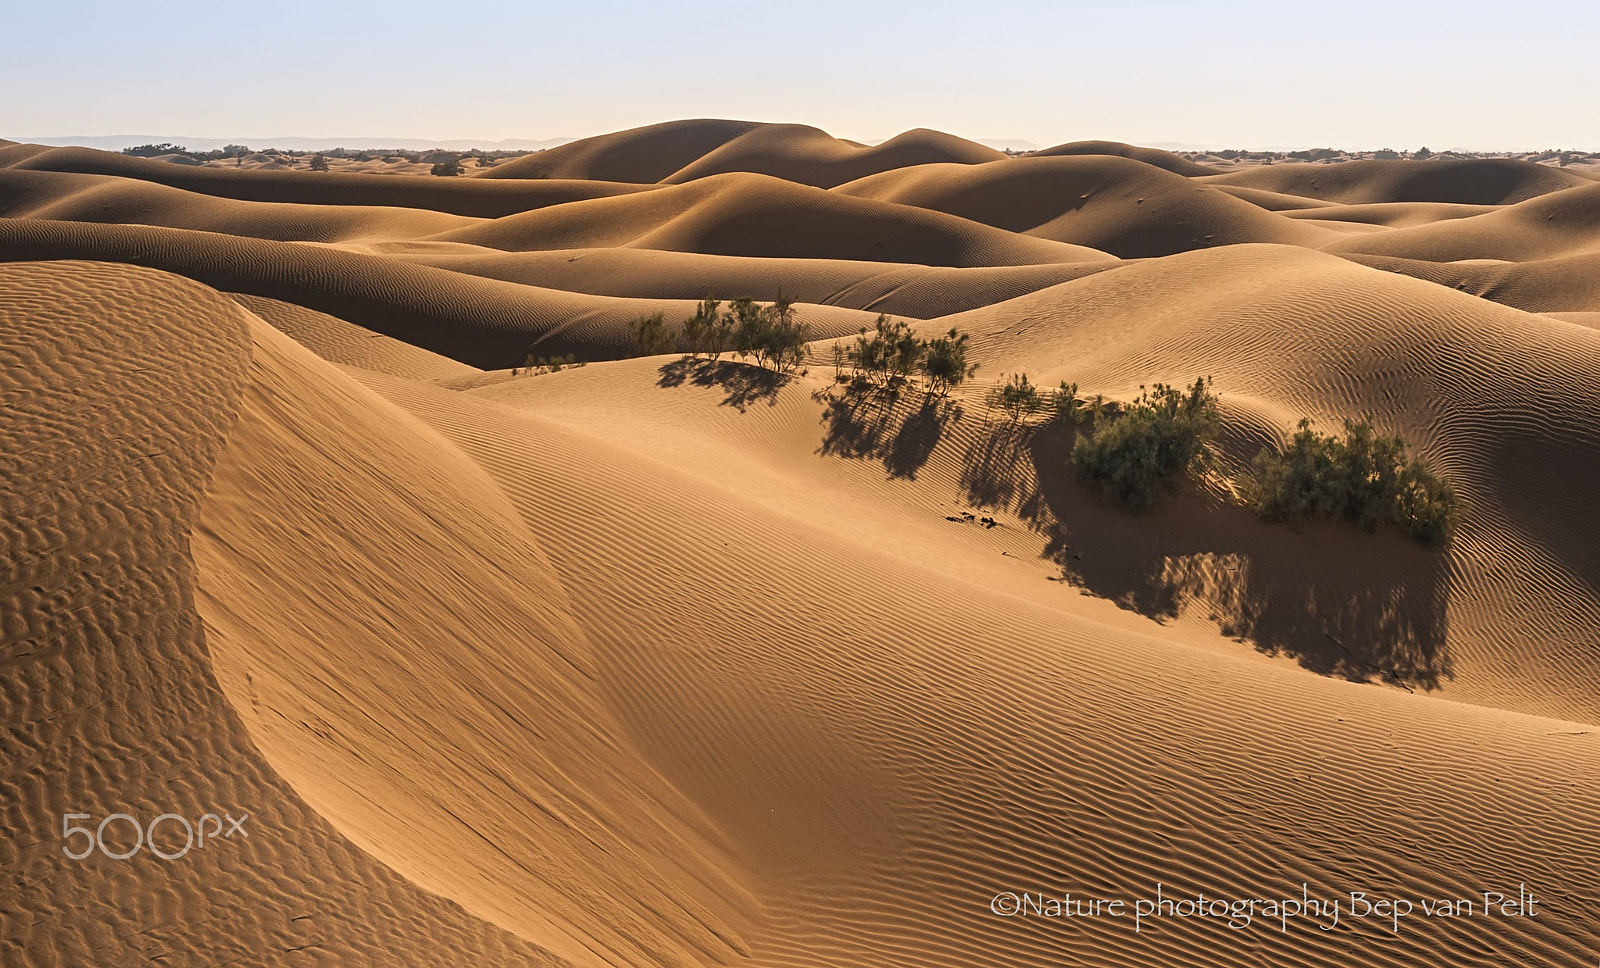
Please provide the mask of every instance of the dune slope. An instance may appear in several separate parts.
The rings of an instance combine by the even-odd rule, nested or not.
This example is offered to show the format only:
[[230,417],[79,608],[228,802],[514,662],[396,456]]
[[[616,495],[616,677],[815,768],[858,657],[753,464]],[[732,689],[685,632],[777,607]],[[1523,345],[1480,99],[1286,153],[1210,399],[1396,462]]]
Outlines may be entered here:
[[1292,221],[1207,186],[1138,161],[1102,156],[1045,158],[1032,156],[977,166],[925,165],[886,173],[841,186],[838,193],[940,211],[1011,231],[1102,250],[1122,258],[1157,257],[1206,246],[1258,242],[1314,245],[1333,238],[1330,232]]
[[[700,964],[724,959],[738,949],[737,932],[727,924],[741,891],[727,880],[694,810],[634,755],[593,694],[594,663],[558,580],[494,483],[458,451],[275,331],[256,324],[249,383],[196,525],[197,603],[217,677],[265,756],[318,813],[407,879],[577,964]],[[604,897],[629,897],[636,906],[624,912],[594,902]]]
[[762,175],[733,172],[636,195],[566,204],[437,234],[430,238],[513,251],[602,247],[628,247],[758,257],[823,258],[949,266],[1012,265],[1104,261],[1113,257],[1091,248],[1020,236],[940,212],[837,194]]
[[[0,266],[0,369],[5,514],[0,519],[5,576],[0,777],[0,868],[8,883],[0,925],[0,951],[6,964],[44,965],[153,963],[303,965],[309,956],[348,965],[561,963],[557,958],[413,885],[354,844],[302,800],[261,754],[218,682],[196,605],[196,575],[189,542],[213,470],[243,403],[251,355],[248,317],[236,304],[191,282],[143,269],[112,265]],[[177,820],[160,825],[155,843],[172,861],[142,849],[121,861],[97,852],[76,862],[62,853],[83,843],[62,838],[63,814],[85,814],[95,827],[109,814],[124,813],[144,825],[169,812],[194,823],[211,813],[247,818],[240,833],[179,855],[185,841]],[[126,819],[104,828],[107,850],[125,854],[137,844]]]

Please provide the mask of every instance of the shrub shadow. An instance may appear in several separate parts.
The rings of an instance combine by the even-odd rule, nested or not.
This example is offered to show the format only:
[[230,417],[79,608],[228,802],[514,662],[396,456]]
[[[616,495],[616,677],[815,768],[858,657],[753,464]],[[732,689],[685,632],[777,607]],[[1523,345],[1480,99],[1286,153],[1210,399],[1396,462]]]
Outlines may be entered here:
[[859,383],[830,386],[815,396],[825,402],[822,443],[818,451],[820,455],[881,462],[890,478],[913,479],[930,457],[949,424],[959,420],[964,412],[958,403],[912,390],[875,388]]
[[689,384],[705,387],[717,387],[727,392],[720,405],[734,407],[742,413],[751,405],[764,400],[769,406],[775,405],[778,393],[792,378],[790,374],[781,373],[759,366],[731,360],[715,360],[685,356],[662,366],[659,371],[658,387],[672,388]]
[[1371,536],[1341,521],[1315,521],[1296,528],[1264,523],[1250,510],[1192,490],[1165,498],[1149,513],[1137,516],[1107,502],[1098,489],[1077,482],[1069,467],[1075,427],[1052,425],[1038,428],[1004,428],[967,448],[961,482],[972,505],[1010,509],[1045,539],[1044,556],[1061,568],[1060,579],[1162,623],[1197,609],[1227,634],[1267,654],[1291,656],[1310,671],[1357,681],[1385,680],[1410,688],[1432,689],[1453,675],[1448,648],[1449,551],[1426,548],[1391,528]]

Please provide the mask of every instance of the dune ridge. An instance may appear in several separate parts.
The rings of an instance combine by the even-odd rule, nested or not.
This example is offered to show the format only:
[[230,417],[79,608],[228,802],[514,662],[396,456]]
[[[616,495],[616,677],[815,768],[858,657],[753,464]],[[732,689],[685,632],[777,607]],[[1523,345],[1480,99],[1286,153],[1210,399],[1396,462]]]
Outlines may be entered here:
[[883,170],[936,162],[978,163],[1004,158],[1002,152],[940,132],[918,128],[871,147],[837,139],[811,126],[717,120],[691,120],[652,125],[581,140],[503,163],[478,176],[489,179],[566,178],[636,183],[681,183],[712,175],[741,172],[771,175],[814,187],[827,188]]
[[604,247],[632,247],[722,255],[794,258],[823,257],[942,266],[1020,265],[1108,260],[1113,257],[1092,248],[1017,235],[940,212],[832,193],[764,175],[732,172],[640,194],[579,202],[501,218],[489,223],[434,234],[430,239],[515,251]]
[[1217,170],[1189,160],[1169,151],[1108,141],[1078,141],[1058,145],[1028,153],[1027,157],[1110,156],[1127,158],[1183,176],[1192,177],[1218,174]]
[[1195,248],[1251,242],[1275,242],[1313,246],[1332,236],[1271,213],[1212,188],[1139,161],[1106,156],[1029,157],[971,166],[927,165],[887,173],[838,187],[840,193],[944,212],[1022,234],[1090,247],[1123,258],[1157,257]]
[[[540,355],[573,353],[592,360],[625,353],[627,321],[663,309],[685,317],[695,308],[689,300],[647,300],[584,295],[484,279],[332,249],[174,229],[18,219],[0,221],[0,261],[114,258],[187,276],[220,290],[274,298],[330,315],[474,366],[519,366],[532,349]],[[852,310],[819,307],[809,314],[819,336],[853,332],[866,317]]]
[[[109,265],[0,265],[0,350],[2,354],[5,513],[0,533],[5,549],[3,732],[0,868],[21,891],[7,891],[0,948],[9,964],[204,963],[303,964],[306,950],[350,965],[560,963],[543,951],[418,888],[354,845],[299,797],[262,756],[217,682],[196,606],[196,575],[188,544],[215,463],[240,409],[250,355],[247,314],[200,285],[149,270]],[[205,813],[249,814],[242,835],[164,862],[145,850],[122,862],[97,854],[75,863],[62,857],[61,815],[85,812],[94,820],[122,811],[145,823],[166,812],[196,821]],[[108,847],[119,854],[131,848],[131,834],[112,825]],[[183,847],[170,821],[159,846],[169,854]]]

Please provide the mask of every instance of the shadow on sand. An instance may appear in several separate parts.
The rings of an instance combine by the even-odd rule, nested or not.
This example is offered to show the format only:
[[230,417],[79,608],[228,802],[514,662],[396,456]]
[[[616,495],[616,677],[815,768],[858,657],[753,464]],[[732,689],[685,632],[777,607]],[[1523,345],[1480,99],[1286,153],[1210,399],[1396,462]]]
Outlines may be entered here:
[[1295,528],[1261,522],[1253,511],[1192,490],[1165,499],[1150,513],[1137,516],[1108,503],[1097,489],[1076,481],[1069,466],[1076,429],[1058,424],[1037,428],[1004,427],[971,441],[961,461],[961,487],[972,506],[1009,509],[1045,539],[1043,556],[1061,568],[1061,579],[1162,623],[1197,608],[1225,633],[1267,654],[1291,656],[1308,670],[1358,681],[1386,680],[1410,688],[1432,689],[1453,674],[1447,648],[1449,552],[1420,546],[1392,528],[1372,536],[1339,521],[1317,521]]
[[[960,494],[970,507],[1010,511],[1043,539],[1042,556],[1060,568],[1059,579],[1162,623],[1201,613],[1224,633],[1267,654],[1289,656],[1316,673],[1359,681],[1387,680],[1407,688],[1433,689],[1453,674],[1448,645],[1449,551],[1422,547],[1392,528],[1371,536],[1339,521],[1316,521],[1294,528],[1264,523],[1251,510],[1193,489],[1165,498],[1149,514],[1133,515],[1074,478],[1069,460],[1078,429],[1058,422],[1034,427],[980,420],[959,434],[950,433],[963,416],[961,404],[911,388],[887,389],[838,382],[812,394],[823,406],[821,455],[881,463],[890,478],[915,479],[943,440],[954,454]],[[661,367],[659,386],[716,386],[728,391],[722,404],[743,410],[759,400],[771,405],[790,378],[753,365],[685,358]]]
[[959,403],[905,387],[876,388],[862,383],[836,384],[814,394],[814,399],[824,402],[823,435],[819,455],[881,462],[890,478],[915,479],[916,473],[927,462],[949,425],[960,420],[963,412]]
[[784,374],[751,364],[728,360],[715,360],[686,356],[663,365],[659,371],[658,386],[670,388],[689,384],[723,389],[727,393],[720,405],[736,407],[741,413],[754,403],[764,401],[770,406],[775,404],[778,393],[792,378],[789,374]]

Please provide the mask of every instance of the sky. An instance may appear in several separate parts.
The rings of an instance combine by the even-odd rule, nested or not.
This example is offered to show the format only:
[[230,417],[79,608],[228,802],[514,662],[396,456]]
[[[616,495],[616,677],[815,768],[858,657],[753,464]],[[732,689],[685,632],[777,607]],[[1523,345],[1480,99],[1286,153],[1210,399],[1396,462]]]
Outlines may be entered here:
[[1486,151],[1600,146],[1600,1],[1556,0],[1519,4],[1498,0],[1370,0],[1185,2],[1148,0],[762,2],[570,0],[554,3],[276,0],[266,3],[90,1],[18,4],[6,14],[6,93],[0,100],[0,137],[141,134],[219,138],[390,137],[485,140],[571,138],[679,118],[712,117],[805,123],[853,140],[876,141],[917,126],[979,139],[1020,139],[1041,146],[1086,139],[1218,147],[1462,148]]

